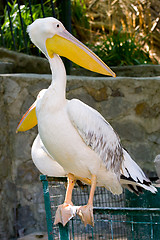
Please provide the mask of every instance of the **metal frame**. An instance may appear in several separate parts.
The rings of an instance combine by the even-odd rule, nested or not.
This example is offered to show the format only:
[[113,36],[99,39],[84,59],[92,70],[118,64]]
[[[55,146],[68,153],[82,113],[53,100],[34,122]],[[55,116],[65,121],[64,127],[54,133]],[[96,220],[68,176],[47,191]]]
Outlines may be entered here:
[[[159,231],[160,233],[160,208],[146,208],[138,207],[140,208],[132,207],[94,207],[94,214],[99,215],[97,216],[104,215],[108,215],[111,217],[108,219],[104,220],[100,218],[99,217],[99,221],[104,222],[102,223],[106,222],[106,224],[110,224],[110,231],[111,235],[110,239],[114,240],[114,224],[117,222],[121,223],[124,222],[130,227],[130,232],[131,238],[127,239],[137,240],[137,231],[139,231],[139,224],[140,226],[140,230],[143,234],[143,231],[147,231],[147,233],[144,232],[144,236],[145,234],[149,234],[149,238],[145,238],[148,239],[154,240],[155,231]],[[66,178],[47,178],[46,176],[42,175],[39,177],[43,184],[44,199],[45,203],[46,215],[48,234],[48,240],[54,240],[54,234],[52,234],[53,226],[51,210],[51,204],[49,192],[49,187],[48,180],[49,179],[49,181],[60,181],[65,182]],[[59,239],[62,240],[67,240],[71,239],[71,235],[72,235],[72,239],[74,240],[74,223],[77,224],[77,220],[73,219],[64,227],[60,224],[59,225]],[[117,220],[113,217],[118,215],[121,216],[125,216],[125,220]],[[92,230],[92,239],[96,239],[94,235]],[[160,239],[160,237],[156,240]],[[146,220],[147,217],[147,222]],[[157,237],[157,232],[156,235]]]
[[52,219],[51,210],[51,206],[50,199],[49,190],[47,178],[45,175],[41,175],[40,178],[41,182],[42,180],[43,188],[44,200],[45,206],[46,216],[47,228],[48,236],[48,240],[54,240],[53,237],[52,233],[53,227]]

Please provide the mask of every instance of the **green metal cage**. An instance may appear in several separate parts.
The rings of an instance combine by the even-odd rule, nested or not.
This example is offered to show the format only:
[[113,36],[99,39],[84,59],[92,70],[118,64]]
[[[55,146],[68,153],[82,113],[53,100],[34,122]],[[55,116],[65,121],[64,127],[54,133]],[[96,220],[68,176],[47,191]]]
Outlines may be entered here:
[[[152,239],[156,240],[160,240],[160,190],[156,195],[146,191],[143,195],[137,196],[125,190],[124,193],[118,196],[112,194],[104,188],[97,187],[94,198],[94,213],[95,227],[88,226],[86,228],[81,222],[78,216],[75,216],[64,228],[61,224],[54,226],[54,217],[58,205],[63,203],[66,189],[67,178],[63,177],[59,178],[51,177],[47,177],[41,174],[40,179],[43,185],[44,198],[48,233],[48,240],[67,240],[71,239],[76,240],[89,240],[93,239],[96,240],[100,239],[115,240],[148,240]],[[76,205],[84,205],[87,203],[89,195],[90,187],[85,185],[80,186],[76,183],[73,193],[72,201]]]

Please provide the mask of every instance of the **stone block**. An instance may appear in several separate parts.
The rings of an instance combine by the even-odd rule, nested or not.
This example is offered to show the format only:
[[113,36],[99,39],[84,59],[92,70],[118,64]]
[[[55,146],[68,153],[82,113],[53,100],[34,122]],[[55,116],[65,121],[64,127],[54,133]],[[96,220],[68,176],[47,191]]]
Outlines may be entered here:
[[38,170],[33,163],[33,161],[31,160],[23,162],[22,163],[18,165],[17,170],[17,182],[19,182],[23,185],[24,184],[28,184],[26,185],[32,184],[32,183],[37,181],[39,177],[39,173],[40,174]]
[[125,139],[126,141],[135,142],[140,141],[144,141],[146,136],[145,134],[145,130],[141,125],[136,122],[132,120],[120,120],[112,123],[113,127],[117,132],[121,139]]
[[0,60],[0,74],[13,73],[14,64],[10,62],[1,62]]
[[14,103],[13,102],[17,97],[19,93],[21,88],[20,87],[18,83],[13,80],[8,78],[5,84],[5,88],[4,99],[7,103],[8,104]]
[[121,116],[128,115],[130,110],[131,106],[127,100],[125,98],[121,97],[117,96],[119,97],[112,97],[110,98],[106,101],[101,102],[101,112],[104,117],[108,120],[111,120]]
[[154,104],[151,106],[147,103],[146,102],[142,102],[138,104],[137,105],[135,108],[135,110],[136,114],[141,116],[145,118],[155,118],[159,116],[160,114],[160,103]]

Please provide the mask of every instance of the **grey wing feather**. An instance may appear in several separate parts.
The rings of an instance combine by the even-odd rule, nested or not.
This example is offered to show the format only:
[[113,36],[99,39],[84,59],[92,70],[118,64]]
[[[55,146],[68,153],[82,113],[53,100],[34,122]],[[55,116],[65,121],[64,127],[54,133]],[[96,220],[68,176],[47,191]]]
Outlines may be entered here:
[[72,99],[74,100],[68,101],[67,107],[68,115],[70,119],[70,120],[86,144],[88,146],[99,155],[108,170],[111,170],[115,172],[115,173],[119,173],[122,164],[123,158],[123,154],[122,149],[118,135],[116,133],[108,122],[103,118],[101,114],[92,108],[80,101],[76,99]]

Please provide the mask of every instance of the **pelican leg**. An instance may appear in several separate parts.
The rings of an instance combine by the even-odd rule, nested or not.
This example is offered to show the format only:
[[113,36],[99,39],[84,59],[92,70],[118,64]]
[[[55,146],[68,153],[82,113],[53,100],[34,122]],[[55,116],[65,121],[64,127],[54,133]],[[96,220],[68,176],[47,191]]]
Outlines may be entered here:
[[71,202],[72,197],[72,193],[76,180],[73,174],[68,174],[68,181],[66,193],[64,202],[63,204],[58,206],[58,208],[56,212],[54,224],[62,223],[63,226],[65,226],[68,221],[76,214],[76,207],[74,207],[72,201]]
[[92,175],[91,180],[91,188],[89,198],[87,205],[82,206],[78,209],[77,213],[80,217],[85,226],[88,224],[92,225],[93,226],[94,226],[94,222],[93,209],[93,200],[94,194],[96,187],[96,183],[97,179],[96,175]]

